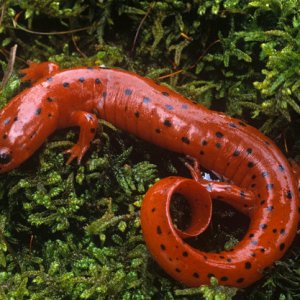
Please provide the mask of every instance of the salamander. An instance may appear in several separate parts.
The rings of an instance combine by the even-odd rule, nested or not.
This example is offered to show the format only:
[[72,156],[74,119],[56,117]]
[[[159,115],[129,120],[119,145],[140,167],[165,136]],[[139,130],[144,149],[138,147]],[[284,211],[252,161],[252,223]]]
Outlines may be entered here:
[[[67,163],[71,163],[75,158],[79,164],[94,137],[98,122],[98,118],[95,114],[119,128],[140,138],[166,149],[192,157],[195,163],[187,165],[191,172],[193,178],[167,177],[157,182],[148,190],[143,201],[141,211],[141,222],[143,235],[148,248],[159,265],[173,278],[189,286],[198,286],[202,284],[209,284],[211,277],[216,277],[222,285],[241,287],[249,286],[263,276],[263,271],[282,257],[291,244],[295,236],[299,217],[299,204],[298,183],[290,164],[274,143],[255,128],[239,120],[211,110],[190,100],[166,87],[133,73],[122,70],[98,67],[81,67],[62,70],[54,63],[32,63],[22,71],[25,80],[33,81],[33,85],[14,97],[0,112],[0,174],[14,169],[31,156],[56,129],[76,126],[80,127],[79,140],[66,153],[70,155]],[[250,224],[247,232],[232,250],[218,253],[207,253],[193,248],[186,242],[187,238],[198,235],[206,229],[211,219],[212,201],[214,197],[227,202],[250,218]],[[192,210],[191,222],[184,231],[174,227],[169,209],[173,193],[183,194]],[[225,178],[226,182],[208,181],[202,178],[197,170],[197,164]]]

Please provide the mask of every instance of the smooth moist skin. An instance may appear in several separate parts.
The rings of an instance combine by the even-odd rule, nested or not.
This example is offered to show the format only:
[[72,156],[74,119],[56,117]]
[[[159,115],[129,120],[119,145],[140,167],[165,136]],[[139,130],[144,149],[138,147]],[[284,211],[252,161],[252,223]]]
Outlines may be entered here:
[[[38,149],[48,136],[57,129],[74,126],[80,126],[80,134],[78,142],[66,152],[70,154],[68,164],[74,159],[80,162],[95,134],[97,126],[97,118],[93,112],[97,111],[101,117],[121,129],[164,148],[193,157],[202,166],[228,179],[231,184],[211,182],[200,179],[191,166],[190,168],[195,180],[178,177],[165,178],[157,183],[146,193],[141,212],[142,229],[147,246],[155,259],[169,275],[187,285],[192,286],[207,284],[212,276],[216,277],[221,284],[242,287],[246,287],[261,278],[265,269],[281,258],[290,245],[296,233],[299,216],[299,201],[297,182],[290,165],[274,143],[254,128],[238,120],[210,110],[187,99],[164,86],[160,86],[151,80],[126,71],[96,67],[92,68],[83,67],[59,71],[58,66],[52,63],[32,64],[22,71],[25,75],[24,80],[30,80],[36,83],[15,97],[0,111],[0,173],[6,172],[18,166]],[[230,251],[219,253],[206,253],[195,249],[184,242],[185,238],[193,236],[205,230],[211,218],[211,199],[216,196],[250,217],[250,226],[244,238]],[[169,209],[171,198],[174,193],[180,193],[186,197],[193,210],[192,221],[189,227],[184,232],[174,228],[170,215]]]

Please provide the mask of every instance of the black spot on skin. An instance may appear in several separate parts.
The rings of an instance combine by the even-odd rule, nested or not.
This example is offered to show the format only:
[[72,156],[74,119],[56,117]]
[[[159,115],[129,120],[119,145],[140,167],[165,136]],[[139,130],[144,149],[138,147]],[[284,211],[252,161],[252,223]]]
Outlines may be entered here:
[[243,199],[245,197],[245,193],[246,192],[242,191],[241,190],[240,195]]
[[217,138],[223,138],[224,134],[223,136],[223,133],[219,132],[215,132],[217,133],[215,134]]
[[204,151],[201,150],[199,153],[201,154],[199,155],[204,155],[205,154]]
[[35,114],[38,115],[40,115],[42,111],[42,110],[43,109],[40,108],[36,109],[36,110]]
[[232,123],[227,124],[229,125],[229,127],[233,128],[237,128],[236,124]]
[[217,143],[215,144],[216,148],[220,149],[221,148],[221,144],[219,143]]
[[63,87],[67,88],[71,85],[67,82],[64,82],[63,85]]
[[171,121],[167,119],[166,119],[163,124],[167,127],[171,127],[172,125]]
[[162,95],[167,96],[169,96],[169,93],[164,91],[163,90]]
[[227,261],[229,263],[233,262],[232,261],[232,259],[228,258]]
[[147,104],[151,102],[150,98],[146,97],[143,98],[143,103]]
[[285,229],[283,227],[280,231],[280,234],[284,235],[285,233]]
[[239,150],[235,150],[233,154],[233,156],[237,157],[238,156],[240,155],[240,151]]
[[52,114],[50,112],[48,115],[48,118],[52,118]]
[[225,259],[225,257],[223,256],[219,256],[220,259]]
[[126,96],[130,96],[132,94],[132,90],[130,89],[125,89],[124,93]]
[[255,237],[254,236],[254,234],[252,232],[250,235],[249,233],[249,238]]
[[53,81],[53,78],[52,77],[49,77],[45,80],[49,82]]
[[182,256],[187,257],[188,256],[188,252],[184,251],[182,254]]
[[134,113],[135,117],[138,118],[139,118],[140,114],[138,111]]
[[9,153],[5,152],[1,153],[0,154],[0,164],[5,164],[9,163],[12,159],[12,157]]
[[285,168],[281,165],[278,166],[279,170],[279,171],[284,172],[285,170]]
[[241,283],[244,282],[244,278],[240,277],[242,278],[237,279],[236,281],[237,283]]
[[251,269],[252,266],[250,262],[246,262],[245,265],[245,269]]
[[15,122],[18,121],[18,117],[16,117],[18,116],[14,117],[13,121]]
[[265,248],[261,248],[260,251],[261,253],[265,253],[266,249],[265,251]]
[[156,229],[157,233],[157,234],[161,235],[162,233],[161,227],[159,226],[157,226],[157,231]]
[[152,208],[151,211],[153,214],[156,210],[156,208]]
[[266,189],[268,190],[272,190],[274,188],[274,184],[270,183],[266,185]]
[[249,148],[246,150],[247,154],[251,154],[253,150],[250,148]]
[[81,77],[78,79],[82,84],[85,80],[85,78]]
[[209,278],[214,277],[216,276],[212,273],[208,273],[207,276]]
[[257,184],[251,184],[251,188],[254,188],[256,185]]
[[273,233],[277,233],[277,229],[276,228],[272,230]]
[[101,84],[101,80],[98,78],[95,79],[95,84]]
[[267,224],[261,224],[260,227],[262,229],[266,229],[267,228]]
[[228,277],[224,276],[219,279],[222,281],[228,281]]
[[255,253],[251,253],[252,258],[253,257],[256,257],[256,254]]
[[90,128],[90,132],[93,133],[97,132],[96,131],[96,129],[94,128]]
[[269,174],[268,172],[262,172],[262,177],[266,177],[270,175]]
[[267,207],[266,210],[270,212],[275,208],[271,205]]
[[2,135],[3,139],[7,139],[8,135],[5,133],[4,135],[3,133],[3,137]]
[[156,127],[155,132],[159,134],[161,131],[161,129],[157,128]]
[[253,162],[249,162],[248,164],[248,168],[253,168],[254,167],[254,163]]
[[190,140],[186,137],[185,136],[181,138],[181,141],[186,144],[189,144],[190,142]]
[[200,277],[199,273],[195,272],[193,274],[194,279],[195,278],[199,278]]
[[165,251],[166,250],[166,246],[163,244],[160,245],[161,250]]
[[265,200],[261,200],[260,204],[263,205],[265,204]]
[[252,175],[251,179],[252,177],[252,180],[254,180],[256,179],[256,175]]
[[102,94],[102,97],[105,98],[107,97],[107,92],[104,91]]
[[54,100],[54,98],[52,97],[48,97],[47,100],[49,102],[53,102]]
[[172,105],[168,104],[166,104],[165,107],[169,110],[173,110],[174,108]]
[[182,271],[178,268],[177,268],[174,270],[178,273],[180,273]]
[[203,146],[205,146],[209,143],[205,140],[203,140],[202,143]]
[[285,244],[283,243],[281,243],[279,247],[280,250],[283,251],[285,247]]
[[9,117],[8,119],[5,119],[4,121],[4,125],[8,125],[10,121]]
[[286,196],[288,199],[292,199],[293,198],[292,193],[289,189],[289,191],[288,191]]

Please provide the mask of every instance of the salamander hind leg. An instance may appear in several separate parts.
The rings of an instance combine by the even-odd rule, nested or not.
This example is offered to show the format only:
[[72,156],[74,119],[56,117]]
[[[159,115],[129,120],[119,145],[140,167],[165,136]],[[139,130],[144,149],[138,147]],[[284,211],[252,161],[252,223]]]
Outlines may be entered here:
[[80,126],[80,132],[78,142],[69,149],[64,152],[71,155],[70,156],[66,164],[70,164],[76,158],[79,165],[81,161],[95,135],[97,126],[98,126],[98,121],[96,116],[90,113],[82,111],[78,111],[73,113],[71,117],[69,126]]
[[59,71],[59,67],[57,64],[50,62],[45,62],[39,63],[29,62],[28,64],[28,68],[20,69],[20,73],[24,75],[21,80],[24,81],[30,81],[33,83],[37,81],[42,78],[50,77],[52,76]]
[[215,181],[207,180],[203,179],[201,173],[199,163],[195,158],[188,156],[187,158],[193,162],[191,164],[186,162],[185,165],[188,168],[191,175],[195,181],[199,182],[202,186],[206,188],[210,195],[212,199],[217,199],[227,203],[243,214],[250,216],[253,210],[254,205],[256,199],[252,191],[240,188],[240,187],[230,183]]

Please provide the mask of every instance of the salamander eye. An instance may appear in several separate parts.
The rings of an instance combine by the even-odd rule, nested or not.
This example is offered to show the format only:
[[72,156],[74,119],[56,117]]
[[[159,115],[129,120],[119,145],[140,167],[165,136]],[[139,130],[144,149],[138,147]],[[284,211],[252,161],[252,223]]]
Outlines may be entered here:
[[9,163],[12,159],[12,157],[8,148],[0,148],[0,164],[5,164]]

